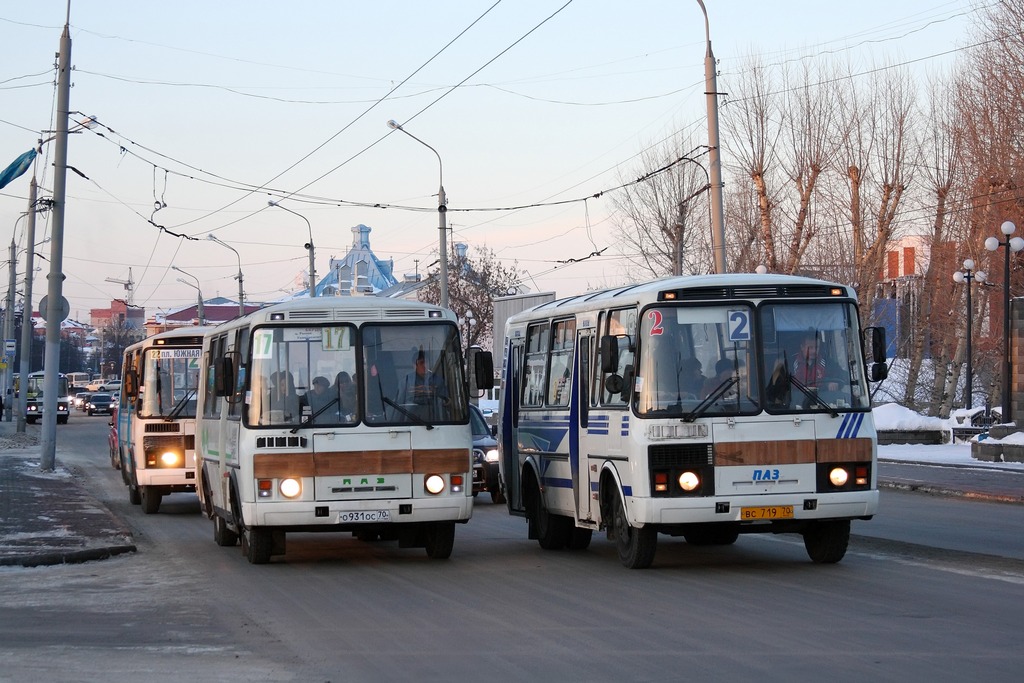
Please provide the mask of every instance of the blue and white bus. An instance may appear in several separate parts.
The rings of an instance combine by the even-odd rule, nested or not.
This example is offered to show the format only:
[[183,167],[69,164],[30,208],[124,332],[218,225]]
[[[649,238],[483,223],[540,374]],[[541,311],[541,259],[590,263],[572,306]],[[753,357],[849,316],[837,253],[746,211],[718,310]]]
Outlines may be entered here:
[[868,377],[884,378],[884,336],[878,327],[863,331],[870,340],[872,365],[866,363],[855,293],[851,287],[807,278],[773,275],[733,274],[671,278],[588,293],[545,303],[510,317],[505,332],[500,421],[501,469],[510,512],[528,519],[528,535],[544,548],[587,548],[593,531],[605,530],[625,567],[642,568],[653,563],[659,534],[684,537],[692,545],[729,544],[746,532],[799,533],[813,562],[837,562],[846,554],[851,520],[872,518],[878,505],[875,431],[870,410]]

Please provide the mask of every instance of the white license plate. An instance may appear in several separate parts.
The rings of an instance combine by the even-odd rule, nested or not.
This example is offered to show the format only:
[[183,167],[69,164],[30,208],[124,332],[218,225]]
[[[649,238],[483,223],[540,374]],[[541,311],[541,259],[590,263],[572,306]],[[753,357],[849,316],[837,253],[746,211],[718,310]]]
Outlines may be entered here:
[[339,513],[339,523],[381,522],[390,522],[390,510],[369,510],[367,511],[348,511]]

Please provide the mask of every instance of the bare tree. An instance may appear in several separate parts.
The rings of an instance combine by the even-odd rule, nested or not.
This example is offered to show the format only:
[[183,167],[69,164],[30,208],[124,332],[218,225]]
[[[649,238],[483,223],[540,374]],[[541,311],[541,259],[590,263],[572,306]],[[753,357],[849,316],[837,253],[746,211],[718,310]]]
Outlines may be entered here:
[[[449,258],[449,307],[459,318],[462,335],[463,351],[475,345],[488,349],[492,347],[494,315],[493,298],[505,295],[523,280],[524,274],[518,271],[517,263],[505,266],[488,247],[476,247],[476,256],[470,259],[468,250],[457,252]],[[427,284],[419,292],[419,300],[438,304],[440,300],[439,272],[431,271]]]
[[611,197],[616,210],[616,232],[620,248],[633,268],[652,277],[708,272],[710,260],[710,226],[708,198],[709,181],[702,150],[685,138],[653,148],[641,156],[640,182],[627,182],[626,186]]

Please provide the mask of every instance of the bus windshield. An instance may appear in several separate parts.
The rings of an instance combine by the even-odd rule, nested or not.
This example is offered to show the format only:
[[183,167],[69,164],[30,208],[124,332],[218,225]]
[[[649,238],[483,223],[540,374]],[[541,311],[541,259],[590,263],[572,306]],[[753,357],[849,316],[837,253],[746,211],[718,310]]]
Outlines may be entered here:
[[752,386],[750,369],[755,367],[756,357],[748,323],[744,329],[737,329],[736,319],[749,321],[753,309],[742,304],[727,307],[717,306],[693,307],[659,307],[646,309],[642,319],[637,409],[640,414],[652,417],[671,416],[685,417],[698,411],[700,415],[722,415],[753,414],[759,412],[760,401],[756,388]]
[[768,412],[829,412],[868,408],[869,400],[859,343],[859,330],[855,307],[851,302],[766,303],[757,308],[740,304],[725,306],[659,306],[646,309],[642,318],[636,392],[638,414],[650,417],[666,416],[693,419],[702,416],[756,414],[764,407]]
[[[31,399],[42,398],[43,394],[45,376],[42,373],[29,375],[27,391],[27,398]],[[69,396],[69,384],[67,378],[62,375],[58,378],[58,397],[61,398]]]
[[466,423],[467,407],[457,329],[452,323],[426,324],[365,324],[360,328],[347,324],[300,327],[288,326],[264,326],[253,330],[249,376],[247,423],[251,426],[353,426],[361,421],[372,425]]
[[198,387],[200,348],[150,348],[145,351],[141,375],[142,379],[140,390],[141,405],[138,416],[145,418],[156,417],[171,417],[194,418],[196,414],[196,395]]

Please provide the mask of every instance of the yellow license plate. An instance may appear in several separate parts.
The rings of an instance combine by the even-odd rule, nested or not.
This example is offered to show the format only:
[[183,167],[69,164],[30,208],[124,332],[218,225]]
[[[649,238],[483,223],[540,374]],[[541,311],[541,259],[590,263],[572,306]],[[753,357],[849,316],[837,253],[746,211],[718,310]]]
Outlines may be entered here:
[[741,521],[756,520],[791,519],[794,517],[794,509],[792,505],[783,505],[781,506],[771,506],[745,507],[741,508]]

